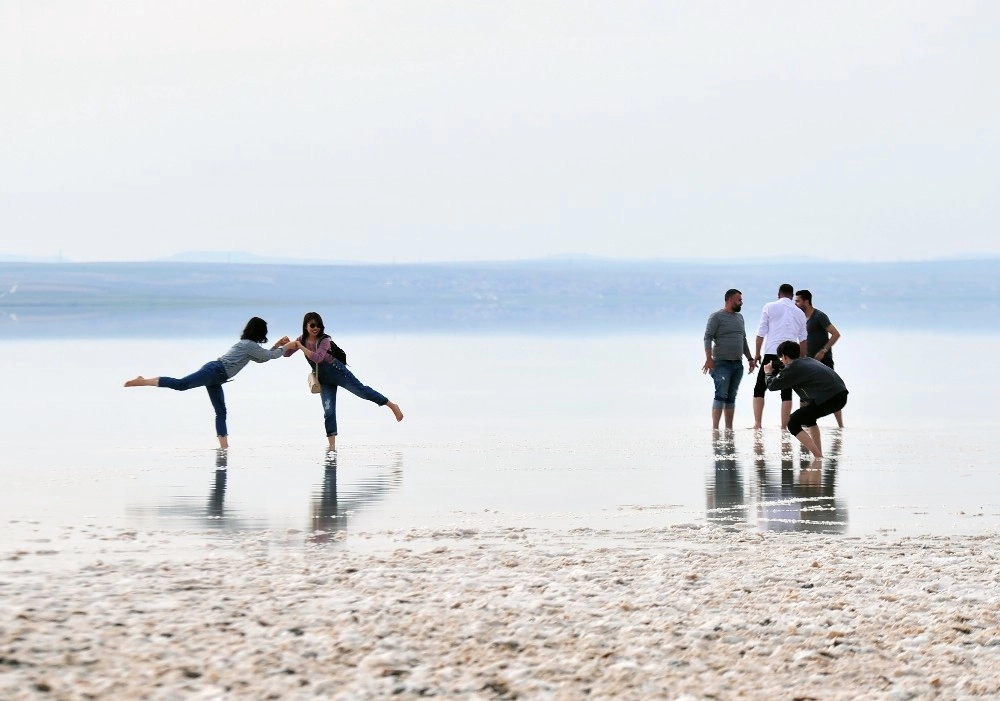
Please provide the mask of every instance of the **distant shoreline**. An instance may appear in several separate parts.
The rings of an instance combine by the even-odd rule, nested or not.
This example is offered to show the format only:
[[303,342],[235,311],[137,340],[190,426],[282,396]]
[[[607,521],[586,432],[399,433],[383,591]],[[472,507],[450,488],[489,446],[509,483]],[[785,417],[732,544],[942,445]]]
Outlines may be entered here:
[[[723,291],[732,287],[742,290],[748,335],[755,333],[760,307],[775,298],[777,286],[784,282],[813,291],[815,304],[844,332],[856,327],[967,329],[981,326],[982,317],[1000,313],[994,282],[1000,278],[1000,260],[894,263],[746,262],[738,265],[641,262],[557,260],[500,263],[344,265],[165,263],[0,263],[0,339],[14,327],[59,323],[59,332],[87,329],[113,334],[122,321],[153,314],[169,325],[227,322],[234,316],[323,309],[336,314],[342,328],[393,332],[585,332],[633,328],[692,329],[702,326],[709,313],[721,306]],[[954,304],[956,290],[977,304]]]
[[798,255],[786,255],[779,251],[770,256],[760,254],[743,257],[728,258],[717,256],[702,258],[621,258],[571,254],[529,258],[477,260],[375,261],[280,257],[259,255],[243,251],[189,251],[157,259],[122,261],[79,261],[56,256],[26,256],[0,253],[0,264],[93,265],[146,265],[169,264],[337,266],[395,267],[402,266],[468,267],[560,265],[607,266],[625,265],[654,266],[703,266],[712,267],[720,265],[750,266],[759,265],[901,265],[1000,261],[1000,255],[968,253],[945,257],[885,260],[861,260],[849,258],[822,258]]

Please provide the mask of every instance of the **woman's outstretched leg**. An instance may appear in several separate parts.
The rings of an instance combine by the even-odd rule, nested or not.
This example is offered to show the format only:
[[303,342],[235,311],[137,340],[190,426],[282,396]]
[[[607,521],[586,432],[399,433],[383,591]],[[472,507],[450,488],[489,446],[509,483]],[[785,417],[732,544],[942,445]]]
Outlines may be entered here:
[[224,366],[218,361],[210,361],[197,371],[183,378],[175,378],[163,376],[150,378],[146,378],[141,375],[124,383],[124,387],[147,386],[162,387],[182,391],[202,386],[206,387],[215,412],[215,426],[220,448],[228,448],[228,434],[226,422],[226,409],[222,384],[228,380]]
[[398,422],[403,420],[403,414],[399,406],[376,390],[363,384],[348,368],[337,360],[332,363],[323,363],[320,367],[327,370],[320,381],[327,384],[333,384],[343,387],[348,391],[357,396],[382,406],[388,406]]
[[222,384],[228,380],[225,369],[222,363],[218,361],[211,361],[198,370],[182,378],[175,378],[163,376],[151,378],[140,376],[126,382],[124,386],[128,387],[137,386],[157,386],[182,391],[198,387],[216,384]]

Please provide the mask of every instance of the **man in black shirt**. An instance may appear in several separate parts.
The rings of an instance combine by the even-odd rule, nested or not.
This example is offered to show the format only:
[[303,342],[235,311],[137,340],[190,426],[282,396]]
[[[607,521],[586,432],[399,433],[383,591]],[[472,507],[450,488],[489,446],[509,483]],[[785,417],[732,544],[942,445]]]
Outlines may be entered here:
[[[834,370],[834,363],[832,349],[839,339],[841,334],[830,320],[827,314],[813,307],[812,300],[812,293],[806,289],[796,291],[794,302],[805,314],[807,322],[807,356],[818,360]],[[834,412],[838,427],[843,428],[842,411]]]

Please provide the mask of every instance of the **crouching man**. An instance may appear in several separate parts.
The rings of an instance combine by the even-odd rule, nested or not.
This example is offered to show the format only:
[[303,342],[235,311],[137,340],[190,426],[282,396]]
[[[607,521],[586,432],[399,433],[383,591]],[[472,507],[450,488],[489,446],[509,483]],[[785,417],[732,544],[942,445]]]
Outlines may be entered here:
[[790,415],[787,429],[816,458],[823,457],[817,419],[841,410],[847,403],[848,391],[844,382],[835,371],[814,358],[800,357],[800,343],[786,340],[779,345],[776,352],[783,366],[780,370],[774,371],[770,362],[763,367],[767,390],[774,391],[790,388],[798,394],[803,405]]

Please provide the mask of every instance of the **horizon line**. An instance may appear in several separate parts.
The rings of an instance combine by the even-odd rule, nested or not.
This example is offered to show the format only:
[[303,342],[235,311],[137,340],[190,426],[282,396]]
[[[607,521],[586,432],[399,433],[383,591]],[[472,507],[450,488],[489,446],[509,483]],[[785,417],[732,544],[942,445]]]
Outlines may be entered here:
[[453,266],[558,263],[572,263],[631,264],[752,265],[770,262],[778,264],[800,263],[873,264],[951,262],[974,262],[1000,259],[1000,254],[970,253],[938,257],[879,259],[859,259],[787,256],[757,256],[734,259],[704,258],[624,258],[579,254],[563,254],[526,258],[408,261],[319,260],[292,257],[264,256],[244,251],[185,251],[170,256],[150,259],[80,261],[59,256],[26,256],[0,253],[0,263],[48,264],[56,265],[123,264],[285,265],[322,266]]

